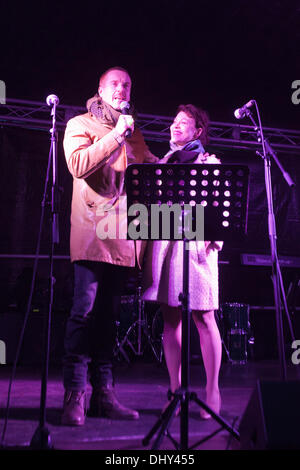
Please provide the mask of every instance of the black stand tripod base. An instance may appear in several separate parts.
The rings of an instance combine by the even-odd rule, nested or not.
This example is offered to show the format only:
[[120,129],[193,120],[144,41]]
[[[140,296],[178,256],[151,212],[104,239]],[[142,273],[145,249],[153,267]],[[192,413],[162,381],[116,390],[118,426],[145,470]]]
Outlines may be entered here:
[[53,447],[49,430],[45,427],[43,427],[39,426],[36,430],[32,438],[30,445],[31,448],[37,450],[53,450]]
[[[145,446],[147,446],[154,435],[160,428],[160,430],[154,443],[152,447],[152,451],[158,449],[164,436],[167,432],[168,425],[171,423],[174,416],[177,410],[181,403],[181,398],[180,394],[175,392],[174,397],[170,402],[166,409],[164,410],[159,418],[150,431],[143,440],[142,443]],[[176,448],[179,449],[179,445],[173,439],[173,442]]]
[[[211,415],[214,420],[221,425],[220,429],[213,433],[209,437],[204,439],[195,445],[198,445],[212,437],[218,432],[224,429],[230,433],[235,439],[240,440],[239,432],[237,431],[227,422],[223,418],[217,414],[198,398],[195,392],[184,392],[181,388],[173,394],[173,398],[168,406],[164,411],[142,442],[143,446],[147,446],[157,431],[159,431],[151,449],[154,450],[158,450],[164,436],[167,435],[172,441],[177,450],[188,450],[188,435],[187,431],[188,425],[188,416],[189,402],[193,401]],[[177,409],[181,404],[181,442],[179,443],[176,441],[169,435],[168,428],[171,424]]]

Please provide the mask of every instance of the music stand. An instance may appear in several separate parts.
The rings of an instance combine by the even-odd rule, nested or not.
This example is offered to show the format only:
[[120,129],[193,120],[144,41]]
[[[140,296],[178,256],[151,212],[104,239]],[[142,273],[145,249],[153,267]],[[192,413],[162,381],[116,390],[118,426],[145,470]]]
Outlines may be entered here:
[[[197,207],[202,206],[204,210],[204,221],[201,240],[242,240],[246,232],[248,201],[248,187],[249,171],[248,167],[239,165],[199,164],[189,164],[132,164],[126,169],[125,180],[127,196],[128,230],[128,239],[169,240],[178,241],[180,235],[183,242],[183,291],[179,298],[182,308],[181,386],[175,393],[168,392],[168,397],[172,399],[143,441],[143,445],[148,445],[151,439],[158,430],[158,434],[151,449],[157,449],[166,433],[177,449],[189,449],[188,442],[188,421],[189,401],[193,401],[210,414],[214,420],[220,424],[221,428],[212,434],[208,439],[224,428],[235,438],[239,440],[239,433],[228,423],[197,397],[196,393],[189,390],[190,376],[189,360],[190,356],[190,321],[191,313],[189,303],[189,245],[191,230],[197,226]],[[179,208],[179,221],[174,214],[173,221],[173,228],[169,222],[167,229],[152,225],[157,225],[157,218],[154,222],[152,209],[157,207],[161,209],[173,206],[173,210]],[[168,427],[174,417],[176,410],[181,404],[180,425],[180,445],[171,437],[168,431]],[[185,227],[187,211],[192,216]],[[206,438],[193,446],[193,448],[203,442]],[[163,225],[163,221],[160,216],[159,224]]]

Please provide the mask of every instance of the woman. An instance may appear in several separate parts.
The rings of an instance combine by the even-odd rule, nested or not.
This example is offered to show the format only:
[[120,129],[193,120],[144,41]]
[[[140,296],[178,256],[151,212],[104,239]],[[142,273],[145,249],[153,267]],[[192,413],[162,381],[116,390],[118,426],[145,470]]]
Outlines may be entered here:
[[[218,252],[221,248],[223,242],[195,241],[189,241],[189,249],[189,281],[190,309],[200,337],[200,344],[206,375],[206,404],[219,415],[221,403],[218,381],[222,351],[221,339],[215,319],[214,310],[218,309]],[[170,388],[173,393],[180,387],[181,375],[181,307],[178,297],[182,290],[182,279],[183,241],[162,241],[148,242],[143,281],[144,291],[143,296],[144,300],[159,302],[164,319],[163,342],[165,357],[170,379]],[[205,111],[189,104],[179,106],[176,117],[170,128],[171,135],[170,150],[161,161],[161,163],[221,163],[218,159],[205,153],[203,145],[207,143],[208,125],[208,117]],[[200,414],[203,419],[208,419],[212,417],[201,408]]]

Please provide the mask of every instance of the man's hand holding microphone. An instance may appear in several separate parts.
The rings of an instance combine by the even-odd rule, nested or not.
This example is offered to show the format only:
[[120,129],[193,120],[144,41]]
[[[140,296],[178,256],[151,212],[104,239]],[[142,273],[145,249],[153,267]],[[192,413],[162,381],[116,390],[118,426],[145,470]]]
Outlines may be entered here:
[[132,134],[134,130],[134,121],[133,117],[129,114],[130,105],[127,101],[123,101],[120,106],[121,114],[116,125],[115,130],[122,138],[131,137]]

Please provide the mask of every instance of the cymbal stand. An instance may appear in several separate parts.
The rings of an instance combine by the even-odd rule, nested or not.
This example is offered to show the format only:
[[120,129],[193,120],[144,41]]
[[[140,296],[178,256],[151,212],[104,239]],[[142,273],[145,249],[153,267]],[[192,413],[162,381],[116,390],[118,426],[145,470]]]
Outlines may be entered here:
[[139,286],[136,293],[137,310],[138,316],[134,322],[128,329],[124,337],[121,342],[119,342],[118,348],[121,352],[124,351],[124,347],[128,346],[136,356],[141,356],[144,354],[145,346],[145,342],[142,340],[145,339],[147,344],[149,345],[156,359],[156,360],[160,361],[161,355],[156,351],[149,329],[146,318],[144,306],[144,302],[142,299],[142,288]]

